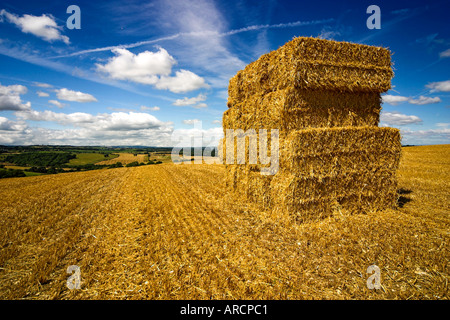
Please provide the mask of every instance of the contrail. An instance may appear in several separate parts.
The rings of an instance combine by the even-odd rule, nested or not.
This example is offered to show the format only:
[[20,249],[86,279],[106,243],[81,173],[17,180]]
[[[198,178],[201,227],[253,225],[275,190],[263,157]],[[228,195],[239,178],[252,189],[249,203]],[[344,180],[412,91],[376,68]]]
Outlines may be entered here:
[[122,48],[126,49],[133,48],[145,45],[157,43],[163,41],[167,41],[186,36],[209,36],[224,37],[233,35],[245,32],[254,31],[265,29],[272,29],[289,28],[301,26],[313,25],[329,23],[335,20],[331,18],[329,19],[309,21],[299,21],[287,23],[283,23],[270,25],[254,25],[221,33],[214,31],[188,32],[184,32],[151,40],[142,41],[130,44],[119,45],[85,50],[80,51],[65,55],[62,55],[51,57],[51,59],[76,56],[80,55],[97,52],[110,51],[114,49]]

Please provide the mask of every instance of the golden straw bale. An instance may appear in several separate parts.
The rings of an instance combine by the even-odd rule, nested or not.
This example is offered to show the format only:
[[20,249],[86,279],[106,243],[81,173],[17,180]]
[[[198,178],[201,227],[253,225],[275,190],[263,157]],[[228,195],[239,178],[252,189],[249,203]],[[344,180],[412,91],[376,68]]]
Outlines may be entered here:
[[262,95],[289,87],[357,92],[385,92],[391,88],[391,79],[393,75],[391,64],[391,54],[388,49],[364,45],[305,37],[298,37],[287,43],[278,49],[262,56],[257,60],[247,65],[245,69],[238,72],[234,77],[230,79],[228,100],[229,106],[252,97],[256,94]]
[[283,132],[297,129],[327,127],[364,126],[377,126],[379,121],[379,115],[381,107],[380,93],[365,92],[353,93],[324,90],[307,90],[290,87],[285,89],[272,92],[264,96],[255,95],[252,99],[247,99],[234,105],[223,113],[223,129],[230,129],[278,129]]

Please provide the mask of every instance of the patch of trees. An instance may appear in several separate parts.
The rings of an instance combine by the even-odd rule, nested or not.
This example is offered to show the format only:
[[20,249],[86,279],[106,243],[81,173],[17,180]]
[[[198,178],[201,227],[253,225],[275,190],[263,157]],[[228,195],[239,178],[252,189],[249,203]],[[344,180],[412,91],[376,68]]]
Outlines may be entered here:
[[[87,164],[86,164],[82,165],[76,165],[64,166],[72,169],[68,172],[79,171],[84,171],[102,169],[108,167],[108,165]],[[65,172],[67,172],[66,170]]]
[[23,170],[13,169],[5,169],[1,168],[0,171],[0,179],[3,178],[20,177],[24,177],[26,176]]
[[126,167],[135,167],[139,166],[148,165],[159,164],[163,162],[159,161],[154,161],[150,160],[146,163],[142,163],[142,162],[140,163],[136,161],[134,162],[132,162],[126,165]]
[[25,171],[32,172],[40,173],[45,174],[53,174],[62,173],[66,171],[61,168],[59,168],[53,167],[53,166],[49,168],[43,167],[37,167],[35,166],[28,169],[25,169]]
[[120,162],[116,162],[116,163],[109,165],[108,168],[118,168],[123,167],[123,164]]
[[31,166],[42,167],[57,166],[61,166],[68,162],[72,159],[76,158],[76,154],[66,153],[58,153],[47,152],[43,153],[25,153],[10,155],[6,157],[5,161],[21,166]]
[[126,167],[134,167],[144,165],[144,163],[139,163],[136,161],[134,162],[133,162],[126,164]]
[[147,164],[149,165],[156,164],[161,164],[162,162],[163,161],[158,161],[155,159],[153,160],[149,160]]

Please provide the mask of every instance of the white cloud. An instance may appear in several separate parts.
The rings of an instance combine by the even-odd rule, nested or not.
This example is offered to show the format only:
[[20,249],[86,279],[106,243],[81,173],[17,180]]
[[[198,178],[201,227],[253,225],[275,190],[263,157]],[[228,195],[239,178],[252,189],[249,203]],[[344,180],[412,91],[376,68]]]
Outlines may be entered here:
[[202,122],[198,119],[186,119],[188,120],[183,120],[184,125],[185,124],[192,125],[198,122]]
[[203,78],[188,70],[175,71],[175,76],[170,76],[172,71],[172,67],[176,64],[176,60],[163,48],[159,48],[157,52],[144,51],[136,55],[125,49],[113,49],[112,51],[116,57],[111,57],[105,65],[96,64],[98,71],[108,74],[109,78],[120,80],[126,80],[149,85],[153,85],[158,89],[167,89],[175,93],[179,93],[191,91],[204,87],[208,87]]
[[223,136],[223,131],[221,127],[216,127],[208,129],[202,129],[200,120],[199,123],[195,123],[194,128],[184,129],[180,129],[174,130],[171,139],[176,145],[185,147],[192,146],[200,145],[207,147],[213,147],[219,145],[219,141]]
[[23,120],[46,121],[55,122],[65,125],[71,125],[77,127],[84,127],[99,130],[136,130],[153,128],[165,125],[165,124],[152,115],[146,113],[126,112],[116,112],[109,114],[105,114],[91,115],[93,114],[79,112],[67,114],[63,113],[57,113],[49,110],[43,111],[37,111],[34,110],[26,112],[16,112],[16,115]]
[[422,122],[422,120],[418,117],[414,115],[407,115],[396,112],[382,112],[380,117],[380,121],[386,124],[394,126],[398,126],[412,124],[418,124]]
[[58,89],[54,91],[58,94],[57,95],[58,99],[68,101],[74,101],[83,103],[86,102],[96,102],[97,100],[96,98],[89,94],[71,90],[64,88],[62,89]]
[[409,99],[408,102],[412,104],[420,105],[433,104],[441,102],[441,99],[438,97],[430,97],[420,96],[419,99]]
[[441,58],[445,58],[450,57],[450,49],[448,49],[444,51],[439,54]]
[[27,93],[27,88],[21,85],[17,85],[3,86],[0,83],[0,111],[9,110],[17,110],[15,111],[23,110],[27,110],[31,108],[31,104],[32,103],[28,102],[24,104],[22,103],[20,95]]
[[161,76],[160,80],[156,84],[156,88],[161,89],[167,89],[175,93],[183,93],[196,90],[202,88],[206,88],[210,87],[208,86],[203,78],[190,71],[181,69],[182,70],[176,72],[174,77]]
[[409,99],[409,97],[400,96],[396,96],[385,94],[387,95],[383,95],[382,98],[383,103],[387,103],[391,105],[396,105],[402,102],[408,101]]
[[142,111],[158,111],[161,109],[157,106],[151,107],[144,106],[141,106],[140,109]]
[[41,111],[29,110],[31,111],[21,111],[15,113],[18,118],[25,120],[40,121],[44,121],[55,122],[66,125],[69,124],[77,125],[81,125],[85,123],[95,123],[96,117],[92,115],[87,113],[83,113],[79,112],[67,114],[63,113],[57,113],[49,110]]
[[203,94],[199,94],[197,97],[189,98],[185,97],[182,99],[177,99],[173,104],[173,105],[178,106],[186,106],[193,105],[199,102],[204,101],[205,101],[207,97]]
[[414,99],[410,97],[401,96],[387,95],[383,95],[382,98],[383,103],[387,103],[394,106],[399,104],[403,102],[407,102],[411,104],[420,105],[432,104],[441,102],[441,99],[438,97],[429,97],[421,96],[417,99]]
[[25,14],[21,17],[17,16],[19,15],[12,14],[3,9],[0,12],[0,16],[5,16],[9,22],[14,24],[21,29],[22,32],[26,33],[30,33],[44,40],[49,42],[56,41],[62,41],[67,44],[71,43],[70,42],[68,37],[61,34],[62,27],[57,25],[53,16],[44,14],[40,16],[36,16]]
[[220,120],[213,120],[212,123],[215,124],[220,124],[223,122]]
[[[85,113],[73,113],[67,114],[48,111],[15,112],[20,121],[15,122],[4,118],[0,118],[0,144],[10,144],[29,145],[38,144],[61,145],[114,145],[169,146],[179,146],[181,141],[190,141],[194,138],[201,137],[203,146],[217,146],[220,138],[224,135],[221,127],[206,129],[201,129],[201,121],[193,119],[194,128],[173,130],[172,123],[165,123],[148,114],[142,113],[119,113],[93,115]],[[56,129],[28,127],[24,120],[47,121],[53,121],[69,127],[62,129]]]
[[203,108],[207,108],[208,107],[206,103],[200,103],[198,104],[193,106],[193,108],[199,109]]
[[48,102],[58,107],[58,108],[62,108],[66,105],[56,100],[49,100]]
[[[162,122],[155,117],[147,113],[123,112],[117,112],[109,114],[100,114],[94,115],[80,112],[65,114],[47,110],[42,112],[32,110],[16,112],[15,115],[21,120],[15,123],[5,118],[0,120],[0,130],[8,129],[0,133],[0,144],[59,144],[82,145],[131,145],[154,146],[170,146],[173,129],[170,122]],[[68,127],[63,129],[33,128],[27,127],[24,120],[44,121],[55,122]]]
[[324,26],[317,38],[331,40],[335,40],[334,38],[341,35],[341,32],[335,29],[334,29],[330,26]]
[[436,123],[436,126],[439,127],[447,128],[450,127],[450,123]]
[[450,128],[444,128],[440,129],[434,129],[413,131],[408,129],[401,130],[402,140],[402,144],[441,144],[445,143],[446,144],[450,143]]
[[49,94],[45,92],[39,91],[36,92],[39,97],[49,97]]
[[19,131],[23,130],[27,127],[25,123],[23,121],[19,122],[15,122],[8,119],[4,117],[0,117],[0,131]]
[[50,88],[54,87],[50,84],[41,82],[34,82],[33,85],[37,86],[35,87],[46,88]]
[[34,86],[45,88],[52,88],[53,86],[49,84],[45,83],[38,82],[34,82]]
[[430,89],[432,93],[433,92],[450,92],[450,80],[446,80],[448,81],[434,82],[431,83],[426,85],[426,87]]
[[136,55],[125,49],[113,49],[112,51],[116,56],[110,59],[106,65],[97,64],[98,70],[108,74],[111,78],[121,80],[129,80],[135,82],[154,85],[158,80],[158,75],[170,75],[173,65],[177,63],[174,58],[163,48],[159,48],[158,52],[145,51]]
[[116,112],[111,114],[98,116],[98,120],[94,124],[104,130],[136,130],[143,129],[156,128],[162,126],[163,122],[159,121],[156,117],[147,113],[138,113],[132,112],[126,113],[120,112]]

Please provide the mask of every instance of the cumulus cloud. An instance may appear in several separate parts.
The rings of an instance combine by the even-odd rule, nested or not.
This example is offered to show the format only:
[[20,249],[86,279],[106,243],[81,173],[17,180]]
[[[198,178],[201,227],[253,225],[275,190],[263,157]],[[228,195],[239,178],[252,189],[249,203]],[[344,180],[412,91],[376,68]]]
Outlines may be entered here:
[[[38,144],[61,145],[101,145],[118,146],[130,145],[171,147],[172,146],[189,146],[193,139],[201,139],[202,146],[217,146],[223,135],[221,127],[202,129],[200,120],[193,119],[194,128],[174,130],[171,123],[162,122],[149,114],[132,112],[126,113],[120,112],[108,114],[101,114],[93,115],[79,112],[66,114],[49,111],[32,111],[26,112],[22,111],[14,113],[20,120],[15,122],[4,118],[0,118],[0,144],[14,144],[29,145]],[[28,127],[24,120],[45,121],[53,121],[68,127],[61,129],[54,129],[39,127]]]
[[401,129],[402,140],[402,144],[441,144],[445,143],[448,144],[450,140],[450,128],[442,128],[438,129],[433,129],[413,131],[408,129]]
[[446,80],[448,81],[434,82],[431,83],[426,85],[426,87],[430,89],[431,92],[450,92],[450,80]]
[[394,126],[399,126],[411,124],[418,124],[422,122],[422,119],[414,115],[407,115],[396,112],[383,112],[380,117],[380,121],[386,124]]
[[36,92],[39,97],[47,97],[50,95],[47,93],[42,91],[38,91]]
[[184,125],[185,124],[192,125],[196,123],[201,122],[199,119],[186,119],[188,120],[183,120]]
[[420,105],[432,104],[441,102],[441,99],[438,97],[429,97],[421,96],[417,99],[416,99],[409,97],[401,96],[387,95],[383,95],[382,98],[383,103],[387,103],[394,106],[399,104],[403,102],[407,102],[411,104]]
[[396,105],[402,102],[408,101],[409,99],[409,97],[399,96],[387,95],[383,95],[382,98],[383,103],[387,103],[391,105]]
[[441,102],[441,99],[438,97],[430,97],[420,96],[419,99],[409,99],[408,102],[412,104],[419,105],[433,104]]
[[172,72],[172,67],[176,64],[176,60],[164,49],[160,47],[157,52],[145,51],[136,55],[126,49],[120,49],[116,48],[112,50],[116,57],[111,57],[105,65],[96,64],[97,70],[108,75],[111,79],[126,80],[143,84],[152,85],[161,90],[169,90],[175,93],[181,93],[196,90],[203,87],[209,87],[203,78],[190,71],[182,69],[175,72],[175,76],[169,76]]
[[141,106],[140,109],[142,111],[158,111],[161,109],[157,106],[151,107],[144,106]]
[[56,100],[49,100],[48,102],[58,107],[58,108],[62,108],[66,105]]
[[180,71],[176,71],[175,76],[171,77],[163,76],[160,79],[156,84],[156,88],[161,89],[167,89],[175,93],[183,93],[196,90],[202,88],[208,88],[208,86],[203,78],[188,70],[181,69]]
[[109,114],[105,114],[91,115],[93,114],[79,112],[66,114],[64,113],[57,113],[49,110],[43,111],[38,111],[33,110],[26,112],[16,112],[16,115],[23,120],[44,121],[56,122],[65,125],[71,125],[77,127],[84,127],[99,130],[136,130],[154,128],[165,125],[165,124],[153,116],[147,113],[126,112],[116,112]]
[[44,40],[49,42],[58,41],[62,41],[67,44],[71,43],[70,42],[68,37],[61,34],[62,27],[57,25],[53,16],[44,14],[40,16],[36,16],[25,14],[21,17],[15,14],[10,13],[3,9],[0,12],[0,17],[5,17],[11,23],[15,24],[22,32],[26,33],[30,33]]
[[154,85],[158,80],[158,75],[170,75],[173,66],[176,62],[174,58],[163,48],[159,48],[158,52],[145,51],[136,55],[125,49],[113,49],[112,51],[116,56],[110,59],[106,65],[97,64],[98,70],[108,74],[111,78],[121,80],[129,80],[135,82]]
[[23,111],[15,113],[18,118],[25,120],[40,121],[44,121],[55,122],[66,125],[69,124],[77,125],[81,125],[87,123],[95,123],[96,117],[92,115],[87,113],[83,113],[79,112],[67,114],[63,113],[58,113],[51,111],[47,110],[43,111],[29,110],[31,111]]
[[24,130],[27,126],[24,121],[15,122],[8,119],[4,117],[0,117],[0,131],[19,131]]
[[45,83],[38,82],[34,82],[34,86],[45,88],[52,88],[53,86],[49,84]]
[[27,88],[21,85],[17,85],[3,86],[0,83],[0,111],[9,110],[17,110],[15,111],[24,110],[28,110],[32,107],[30,102],[23,104],[20,95],[27,93]]
[[198,104],[193,106],[193,108],[199,109],[203,108],[207,108],[209,106],[205,103],[200,103]]
[[223,138],[223,131],[221,127],[216,127],[208,129],[202,129],[201,121],[195,122],[194,128],[184,129],[180,129],[174,130],[171,137],[172,145],[178,147],[196,147],[200,146],[207,147],[217,147],[221,138]]
[[[19,121],[15,122],[0,117],[0,144],[59,144],[82,145],[131,145],[154,146],[170,146],[173,129],[170,122],[162,122],[152,115],[145,113],[127,112],[116,112],[109,114],[99,114],[95,115],[79,112],[66,114],[49,111],[31,111],[19,111],[15,113]],[[52,129],[40,127],[26,127],[25,120],[55,122],[67,127],[62,129]]]
[[203,94],[200,94],[196,97],[191,98],[185,97],[181,99],[178,99],[174,101],[173,105],[178,106],[187,106],[194,105],[202,101],[205,101],[207,97]]
[[97,100],[95,97],[89,94],[71,90],[64,88],[55,90],[57,94],[58,99],[68,101],[74,101],[83,103],[88,102],[96,102]]
[[223,122],[220,120],[213,120],[212,123],[215,124],[220,124]]

